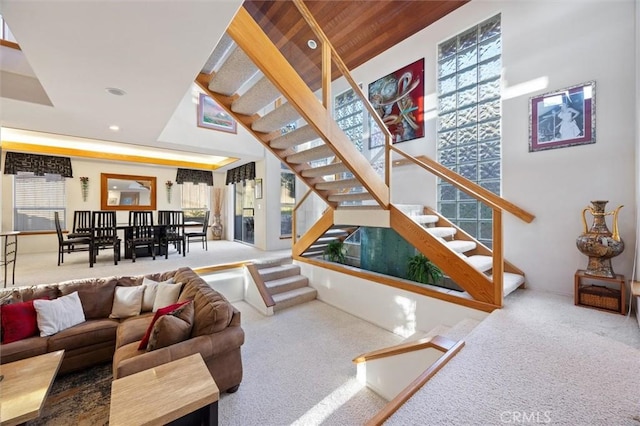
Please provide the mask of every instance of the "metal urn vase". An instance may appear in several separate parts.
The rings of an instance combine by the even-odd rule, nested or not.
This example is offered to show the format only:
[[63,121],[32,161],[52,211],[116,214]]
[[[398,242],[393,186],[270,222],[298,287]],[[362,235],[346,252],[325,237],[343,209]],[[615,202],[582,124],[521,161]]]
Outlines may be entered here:
[[[615,278],[610,259],[624,252],[624,243],[619,235],[618,226],[618,215],[619,211],[623,206],[617,207],[614,211],[606,212],[605,207],[608,201],[597,200],[599,201],[591,201],[592,207],[587,207],[582,211],[583,229],[583,233],[577,238],[576,243],[578,249],[589,258],[585,274],[600,277]],[[587,229],[586,211],[589,211],[593,217],[593,222],[590,229]],[[612,232],[608,229],[605,218],[609,215],[613,215]]]
[[211,227],[213,240],[221,240],[222,238],[223,231],[223,227],[221,223],[221,216],[219,213],[215,214],[214,212],[214,221]]

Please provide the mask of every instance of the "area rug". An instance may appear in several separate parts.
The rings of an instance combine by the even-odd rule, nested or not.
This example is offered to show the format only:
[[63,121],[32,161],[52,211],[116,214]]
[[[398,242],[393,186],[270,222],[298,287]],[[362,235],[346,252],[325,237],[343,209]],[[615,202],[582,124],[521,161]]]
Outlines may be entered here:
[[28,426],[42,425],[63,426],[76,425],[81,426],[108,425],[111,384],[112,380],[112,363],[106,363],[79,372],[67,374],[56,378],[45,404],[42,414],[38,419],[28,422]]

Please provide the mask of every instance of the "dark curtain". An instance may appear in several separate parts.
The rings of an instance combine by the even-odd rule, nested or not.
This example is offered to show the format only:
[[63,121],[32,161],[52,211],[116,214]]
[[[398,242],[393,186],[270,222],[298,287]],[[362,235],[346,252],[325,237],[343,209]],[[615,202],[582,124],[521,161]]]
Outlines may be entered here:
[[247,180],[255,180],[255,162],[251,162],[241,166],[228,170],[226,176],[226,185],[238,183]]
[[213,175],[212,171],[187,169],[178,168],[176,178],[176,183],[181,184],[185,182],[191,182],[195,184],[204,183],[209,186],[213,186]]
[[73,175],[70,157],[60,157],[23,153],[7,152],[5,159],[5,167],[4,174],[16,174],[19,172],[32,172],[37,176],[43,176],[46,174],[57,174],[66,177],[72,178]]

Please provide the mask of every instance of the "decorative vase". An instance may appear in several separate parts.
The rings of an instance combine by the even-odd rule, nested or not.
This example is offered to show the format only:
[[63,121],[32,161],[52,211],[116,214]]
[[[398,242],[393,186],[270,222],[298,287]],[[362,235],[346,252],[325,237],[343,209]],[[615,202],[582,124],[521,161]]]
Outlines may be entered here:
[[[605,206],[608,201],[597,200],[599,201],[591,201],[593,207],[587,207],[582,211],[583,229],[583,233],[577,238],[576,243],[578,249],[589,258],[585,274],[600,277],[615,278],[610,259],[624,252],[624,243],[620,237],[618,229],[618,215],[619,211],[623,206],[619,206],[613,211],[609,212],[605,212]],[[593,223],[590,229],[587,230],[586,212],[589,211],[593,217]],[[605,219],[607,215],[613,215],[612,232],[608,229]]]
[[88,182],[81,182],[81,192],[83,201],[86,202],[88,197],[88,189],[89,191]]
[[214,221],[211,227],[212,231],[212,239],[215,240],[220,240],[222,239],[223,227],[221,223],[221,217],[219,213],[218,214],[214,214]]

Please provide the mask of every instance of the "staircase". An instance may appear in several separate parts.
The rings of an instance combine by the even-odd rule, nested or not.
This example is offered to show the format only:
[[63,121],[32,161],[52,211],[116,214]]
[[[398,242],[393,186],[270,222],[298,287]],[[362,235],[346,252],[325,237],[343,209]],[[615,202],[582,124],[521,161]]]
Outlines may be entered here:
[[[330,207],[323,217],[294,245],[294,256],[318,254],[327,239],[335,237],[330,229],[337,223],[353,226],[380,226],[391,227],[435,263],[473,298],[490,306],[502,306],[503,293],[523,283],[516,278],[503,288],[501,279],[511,279],[507,274],[503,275],[501,244],[494,244],[499,250],[491,269],[487,269],[487,259],[481,256],[491,256],[491,250],[473,245],[468,238],[460,238],[460,230],[429,228],[450,228],[442,217],[435,222],[417,222],[390,203],[389,175],[391,154],[387,151],[382,160],[382,177],[338,126],[332,116],[330,102],[331,64],[335,65],[357,94],[361,92],[334,49],[314,21],[301,0],[293,1],[322,41],[321,69],[323,76],[323,89],[310,88],[244,8],[240,9],[195,81],[198,86],[226,110],[241,125],[284,163]],[[512,205],[436,163],[430,171],[456,185],[469,185],[474,196],[502,214],[500,208],[513,214]],[[384,134],[386,146],[395,153],[402,153],[390,144],[390,135],[369,103],[365,101],[365,106]],[[513,267],[508,273],[522,273]],[[489,273],[497,274],[495,281]],[[508,207],[502,207],[502,200]]]
[[[423,228],[440,243],[461,259],[467,264],[492,279],[493,258],[489,249],[433,210],[419,205],[396,204],[395,206]],[[505,260],[505,271],[503,275],[503,297],[525,284],[524,273]]]
[[291,258],[273,260],[255,263],[259,274],[274,302],[273,311],[276,312],[289,307],[308,302],[315,299],[318,291],[308,286],[308,278],[300,274],[300,267],[292,264]]
[[334,225],[312,244],[302,253],[302,257],[323,257],[324,252],[328,245],[333,241],[343,241],[358,229],[354,227]]

